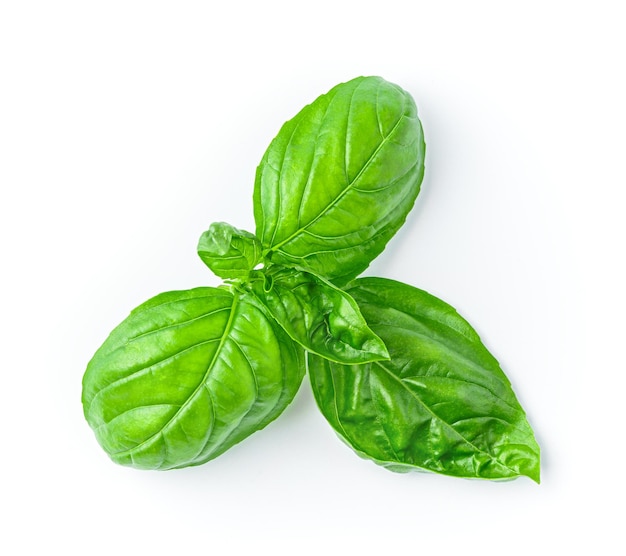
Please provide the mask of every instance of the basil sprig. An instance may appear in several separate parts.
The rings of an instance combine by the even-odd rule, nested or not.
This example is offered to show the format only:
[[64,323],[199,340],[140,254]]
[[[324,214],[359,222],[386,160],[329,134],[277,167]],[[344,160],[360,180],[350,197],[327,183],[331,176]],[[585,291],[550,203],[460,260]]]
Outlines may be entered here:
[[255,235],[222,222],[212,224],[199,240],[198,255],[214,274],[226,281],[221,287],[162,293],[139,306],[113,331],[89,362],[83,380],[83,412],[103,448],[116,463],[144,469],[171,469],[201,464],[215,457],[278,417],[298,391],[307,366],[317,405],[336,433],[361,456],[396,471],[424,470],[461,477],[504,479],[525,475],[539,483],[539,446],[507,378],[471,326],[446,303],[415,287],[381,278],[357,278],[403,224],[417,197],[424,172],[425,142],[413,98],[401,88],[378,77],[361,77],[334,87],[285,123],[263,157],[257,171],[254,192]]

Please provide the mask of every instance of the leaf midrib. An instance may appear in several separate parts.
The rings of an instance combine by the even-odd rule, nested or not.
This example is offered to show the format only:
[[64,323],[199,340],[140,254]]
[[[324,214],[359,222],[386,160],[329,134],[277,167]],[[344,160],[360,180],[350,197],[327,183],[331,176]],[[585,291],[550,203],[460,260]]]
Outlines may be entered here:
[[213,369],[222,348],[227,339],[233,325],[236,310],[239,300],[239,293],[234,293],[231,308],[231,312],[218,346],[212,358],[202,379],[194,391],[167,422],[159,430],[136,446],[132,448],[122,451],[113,453],[110,455],[121,457],[136,451],[148,445],[157,439],[159,435],[162,435],[166,430],[187,407],[194,399],[200,390],[204,388],[209,375]]
[[278,251],[284,245],[290,242],[297,236],[302,233],[324,216],[340,201],[352,190],[354,185],[361,177],[389,139],[394,133],[404,118],[409,117],[403,112],[400,116],[387,136],[385,136],[363,166],[359,172],[351,182],[347,184],[340,194],[330,203],[314,218],[305,225],[300,227],[287,238],[267,250],[270,252]]
[[[494,358],[495,366],[489,368],[473,360],[466,354],[461,352],[440,339],[426,333],[413,329],[403,328],[401,329],[443,349],[446,355],[452,359],[456,359],[460,363],[477,371],[483,375],[485,371],[489,372],[488,376],[498,381],[499,385],[506,390],[510,387],[510,383],[503,379],[502,376],[494,374],[494,372],[503,373],[499,363]],[[510,408],[515,411],[520,411],[516,407],[485,385],[474,382],[463,381],[483,388]],[[399,327],[389,323],[378,322],[369,324],[375,327],[395,329]],[[420,324],[422,324],[418,319],[408,315]],[[478,344],[483,347],[482,343],[478,342],[473,343]],[[434,322],[441,323],[432,319],[427,319]]]
[[487,456],[497,464],[508,470],[515,476],[520,474],[518,471],[508,466],[502,462],[494,455],[480,448],[466,438],[451,425],[446,421],[440,417],[404,383],[405,382],[394,374],[394,373],[376,360],[374,363],[397,382],[429,413],[436,419],[449,429],[464,442],[471,446],[474,450]]

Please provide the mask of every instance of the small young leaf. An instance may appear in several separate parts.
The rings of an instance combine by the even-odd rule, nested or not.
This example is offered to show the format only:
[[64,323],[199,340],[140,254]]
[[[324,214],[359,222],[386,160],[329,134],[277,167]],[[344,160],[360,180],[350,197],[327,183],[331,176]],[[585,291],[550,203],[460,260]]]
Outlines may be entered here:
[[90,361],[83,379],[82,399],[85,417],[103,448],[116,463],[144,469],[170,469],[201,464],[215,457],[275,419],[293,399],[304,374],[304,355],[302,349],[289,338],[280,327],[255,306],[224,289],[198,288],[193,290],[164,293],[139,306],[115,329]]
[[349,364],[388,359],[388,353],[383,342],[367,325],[356,303],[349,295],[318,276],[299,270],[280,267],[274,267],[265,275],[265,281],[253,281],[249,287],[253,294],[292,338],[308,350],[330,360]]
[[257,170],[254,194],[254,212],[257,234],[271,262],[303,269],[324,277],[340,286],[359,275],[382,250],[403,223],[418,194],[424,171],[425,142],[413,98],[401,88],[378,77],[360,77],[335,87],[306,107],[283,126],[267,150]]
[[261,245],[257,237],[246,231],[240,230],[224,222],[210,224],[209,230],[203,233],[200,238],[197,250],[200,257],[207,266],[218,276],[225,279],[239,279],[244,280],[248,277],[249,273],[261,260]]
[[423,291],[401,283],[379,278],[363,278],[355,281],[348,291],[358,303],[369,325],[384,341],[391,356],[391,360],[355,366],[340,365],[309,354],[309,374],[318,406],[338,434],[360,455],[396,471],[419,469],[455,476],[494,479],[513,478],[524,474],[539,483],[540,471],[540,451],[522,408],[498,363],[483,345],[473,328],[447,304]]

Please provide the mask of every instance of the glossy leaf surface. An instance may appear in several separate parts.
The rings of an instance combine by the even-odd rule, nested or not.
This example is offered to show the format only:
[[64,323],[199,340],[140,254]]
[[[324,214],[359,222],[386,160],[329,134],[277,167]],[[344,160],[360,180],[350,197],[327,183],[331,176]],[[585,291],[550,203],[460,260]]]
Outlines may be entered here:
[[361,363],[389,358],[383,341],[369,328],[356,303],[349,295],[325,280],[312,274],[300,270],[284,268],[276,268],[266,274],[264,281],[256,281],[251,284],[251,290],[255,296],[291,337],[309,351],[334,361],[346,363]]
[[397,471],[420,469],[461,477],[503,479],[526,475],[539,483],[539,449],[524,412],[499,364],[483,345],[473,328],[449,305],[425,292],[404,284],[380,278],[363,278],[347,290],[357,301],[369,325],[384,340],[392,360],[351,366],[329,362],[313,355],[309,355],[309,372],[316,400],[322,412],[338,434],[360,455]]
[[252,234],[246,231],[240,230],[224,222],[217,222],[210,225],[209,229],[201,235],[197,250],[200,257],[203,261],[217,276],[227,279],[237,279],[246,280],[250,271],[261,261],[261,246],[259,240]]
[[101,445],[115,462],[144,469],[168,469],[200,464],[213,458],[276,418],[293,399],[304,375],[303,352],[276,324],[254,305],[225,289],[198,288],[192,290],[164,293],[139,306],[115,329],[90,361],[83,380],[83,404],[85,416]]
[[309,105],[284,125],[267,150],[257,170],[254,195],[254,212],[257,235],[272,262],[303,268],[341,285],[358,276],[382,250],[403,223],[418,194],[424,171],[425,144],[414,101],[406,91],[378,77],[361,77],[335,87]]

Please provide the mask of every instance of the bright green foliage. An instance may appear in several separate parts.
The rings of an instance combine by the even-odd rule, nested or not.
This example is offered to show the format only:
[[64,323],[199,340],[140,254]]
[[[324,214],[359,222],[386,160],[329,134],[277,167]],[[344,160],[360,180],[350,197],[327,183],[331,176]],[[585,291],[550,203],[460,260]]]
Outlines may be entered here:
[[359,275],[384,248],[388,241],[402,225],[418,194],[424,171],[425,146],[422,129],[414,102],[410,95],[399,87],[376,77],[361,77],[337,86],[304,109],[284,125],[267,150],[257,170],[254,194],[254,211],[257,235],[272,262],[301,268],[322,276],[340,286]]
[[397,282],[380,278],[363,278],[352,284],[348,291],[358,303],[369,325],[384,341],[392,356],[391,360],[352,366],[338,364],[309,354],[309,371],[315,397],[322,412],[339,435],[359,454],[395,470],[422,469],[461,477],[510,478],[525,474],[539,483],[539,449],[524,413],[498,363],[483,345],[475,331],[452,307],[422,290]]
[[198,288],[193,290],[164,293],[139,306],[111,334],[89,363],[83,382],[83,403],[86,419],[94,430],[99,442],[115,462],[145,469],[167,469],[199,464],[211,459],[276,418],[292,400],[304,375],[303,352],[279,327],[254,305],[224,289]]
[[371,331],[360,312],[357,304],[349,295],[318,276],[295,269],[279,267],[267,272],[263,281],[252,282],[251,290],[260,302],[293,339],[309,351],[331,360],[344,363],[362,363],[384,359],[388,359],[389,355],[382,340]]
[[200,238],[197,249],[200,257],[216,276],[226,279],[235,279],[246,280],[250,272],[261,260],[261,245],[257,237],[246,231],[240,230],[226,223],[218,222],[210,225],[209,230],[203,233]]
[[253,197],[256,235],[221,222],[212,224],[199,240],[198,255],[212,271],[228,283],[218,288],[203,288],[159,294],[134,310],[110,335],[90,361],[84,376],[82,399],[85,417],[103,448],[115,462],[143,469],[172,469],[201,464],[212,459],[275,419],[293,399],[303,379],[307,354],[311,383],[319,408],[340,437],[360,455],[395,471],[426,470],[461,477],[504,479],[525,475],[539,482],[539,446],[506,377],[469,324],[447,304],[412,286],[379,278],[354,279],[370,264],[402,225],[419,192],[424,170],[425,142],[413,98],[401,88],[378,77],[360,77],[332,88],[285,124],[270,145],[258,167]]

